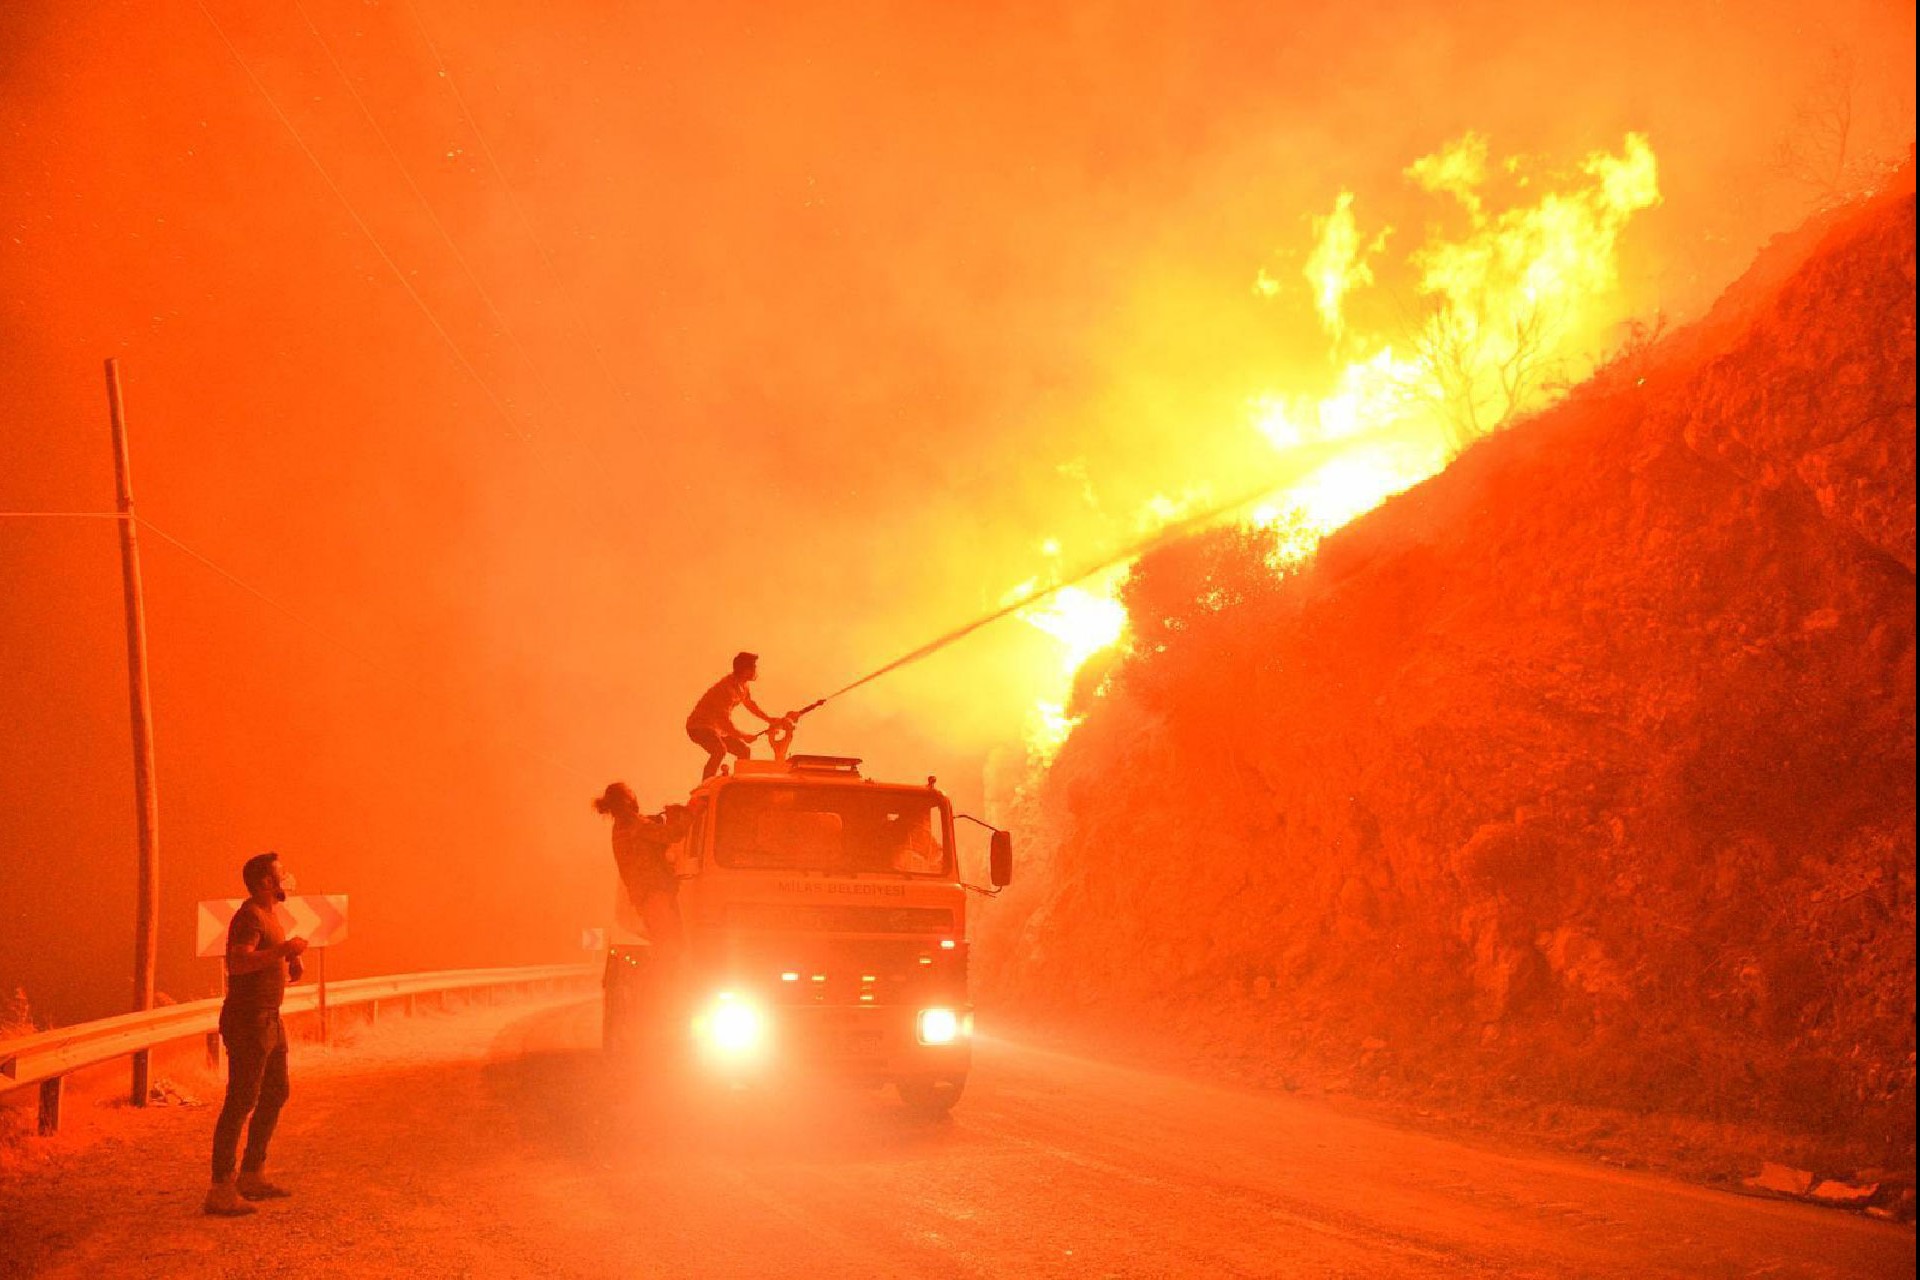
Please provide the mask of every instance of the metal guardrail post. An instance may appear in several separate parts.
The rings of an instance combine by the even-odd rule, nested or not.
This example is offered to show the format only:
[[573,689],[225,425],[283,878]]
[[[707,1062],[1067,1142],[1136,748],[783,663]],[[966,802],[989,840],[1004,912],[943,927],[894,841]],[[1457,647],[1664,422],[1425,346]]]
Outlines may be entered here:
[[40,1083],[38,1131],[41,1136],[49,1136],[57,1132],[60,1121],[64,1077],[53,1077]]

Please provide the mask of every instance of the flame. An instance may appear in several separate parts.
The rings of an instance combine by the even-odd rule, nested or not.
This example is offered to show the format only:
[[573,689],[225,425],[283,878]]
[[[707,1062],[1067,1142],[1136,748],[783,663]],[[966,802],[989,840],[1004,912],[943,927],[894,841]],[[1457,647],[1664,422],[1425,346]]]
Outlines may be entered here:
[[[1361,353],[1333,369],[1327,389],[1317,395],[1264,390],[1248,399],[1248,421],[1281,457],[1311,448],[1335,454],[1263,498],[1237,518],[1275,534],[1270,562],[1278,569],[1307,560],[1323,536],[1436,473],[1473,439],[1543,407],[1620,322],[1618,243],[1632,216],[1660,202],[1656,157],[1645,135],[1629,133],[1619,153],[1593,151],[1562,181],[1551,183],[1520,156],[1494,161],[1488,138],[1470,131],[1406,167],[1402,176],[1420,191],[1450,198],[1466,218],[1463,233],[1434,230],[1404,259],[1405,282],[1425,307],[1398,335],[1355,335],[1344,308],[1351,295],[1378,282],[1370,259],[1383,251],[1393,227],[1364,236],[1353,192],[1339,191],[1331,214],[1313,219],[1314,244],[1303,267],[1317,320],[1338,353]],[[1032,760],[1044,765],[1065,742],[1079,720],[1069,710],[1074,677],[1090,656],[1125,642],[1127,618],[1118,596],[1128,565],[1059,591],[1019,615],[1060,642],[1059,695],[1039,699],[1028,720],[1027,743]],[[1137,523],[1147,533],[1211,508],[1211,493],[1193,492],[1176,499],[1157,495],[1142,508]],[[1281,282],[1262,269],[1253,290],[1263,300],[1282,296]],[[1494,186],[1502,181],[1529,198],[1499,209]],[[1044,551],[1057,565],[1062,542],[1050,538]],[[1222,477],[1223,487],[1238,489],[1239,477]]]
[[1478,189],[1487,181],[1488,141],[1483,135],[1470,131],[1459,139],[1446,145],[1437,153],[1418,159],[1404,171],[1405,176],[1428,192],[1452,194],[1469,213],[1477,226],[1483,221],[1483,205]]
[[1262,393],[1248,400],[1254,427],[1281,453],[1301,446],[1345,439],[1403,421],[1418,408],[1412,387],[1421,374],[1418,362],[1398,358],[1391,347],[1384,347],[1369,358],[1346,365],[1339,374],[1334,390],[1320,398]]
[[[1059,641],[1059,686],[1070,692],[1075,675],[1090,657],[1121,642],[1129,620],[1118,595],[1127,567],[1118,566],[1081,584],[1068,585],[1017,613],[1020,618]],[[1051,759],[1080,720],[1068,714],[1064,696],[1039,699],[1030,712],[1024,738],[1030,755],[1038,759]],[[1009,601],[1031,593],[1039,584],[1031,580],[1008,594]],[[1057,556],[1058,544],[1050,538],[1047,544]]]
[[1082,718],[1067,715],[1063,704],[1042,700],[1037,702],[1030,713],[1024,739],[1030,756],[1039,760],[1050,760],[1064,744]]
[[1438,449],[1423,450],[1416,446],[1375,445],[1341,457],[1314,471],[1304,482],[1289,492],[1292,508],[1302,516],[1307,527],[1325,535],[1378,506],[1388,498],[1435,474],[1445,463]]
[[[1360,286],[1373,283],[1375,275],[1365,261],[1367,255],[1384,247],[1385,232],[1371,245],[1363,248],[1353,210],[1354,193],[1344,190],[1339,193],[1332,215],[1314,218],[1316,244],[1303,270],[1313,290],[1315,306],[1324,327],[1337,340],[1344,330],[1342,303],[1347,294]],[[1276,288],[1260,290],[1268,296],[1278,292]]]
[[1076,585],[1066,587],[1021,612],[1023,620],[1052,636],[1062,644],[1062,660],[1070,673],[1077,670],[1092,655],[1117,643],[1124,632],[1127,621],[1126,611],[1117,598],[1117,592],[1123,573],[1117,570],[1102,576],[1106,580],[1093,587]]
[[1660,202],[1655,155],[1643,134],[1628,134],[1620,155],[1595,151],[1581,164],[1588,183],[1566,191],[1549,191],[1536,202],[1489,217],[1478,189],[1487,181],[1485,140],[1472,134],[1409,167],[1406,175],[1427,189],[1451,193],[1469,212],[1473,230],[1457,241],[1437,237],[1413,254],[1418,289],[1430,306],[1413,344],[1424,370],[1421,387],[1455,448],[1547,404],[1554,375],[1621,318],[1608,305],[1619,287],[1617,241],[1632,215]]

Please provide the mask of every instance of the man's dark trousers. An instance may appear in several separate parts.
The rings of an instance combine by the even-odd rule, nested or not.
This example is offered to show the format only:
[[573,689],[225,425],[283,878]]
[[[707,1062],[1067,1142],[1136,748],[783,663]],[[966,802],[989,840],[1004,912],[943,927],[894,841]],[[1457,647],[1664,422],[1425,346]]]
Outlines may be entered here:
[[215,1127],[211,1172],[216,1182],[233,1177],[241,1127],[247,1125],[246,1153],[239,1167],[246,1172],[258,1172],[265,1167],[267,1149],[281,1110],[290,1093],[287,1065],[287,1042],[278,1010],[224,1010],[219,1030],[228,1055],[228,1082],[224,1104]]

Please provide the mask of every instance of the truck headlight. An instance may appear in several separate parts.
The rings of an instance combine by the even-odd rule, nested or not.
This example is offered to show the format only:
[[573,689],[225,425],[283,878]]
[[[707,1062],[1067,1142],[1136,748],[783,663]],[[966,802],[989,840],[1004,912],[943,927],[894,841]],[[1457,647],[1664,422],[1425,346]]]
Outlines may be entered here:
[[950,1008],[936,1007],[923,1010],[917,1016],[917,1038],[921,1045],[945,1045],[954,1043],[963,1034],[963,1022],[959,1014]]
[[759,1048],[765,1037],[765,1024],[762,1014],[752,1003],[731,992],[720,992],[704,1016],[696,1020],[696,1029],[711,1048],[729,1055],[745,1055]]

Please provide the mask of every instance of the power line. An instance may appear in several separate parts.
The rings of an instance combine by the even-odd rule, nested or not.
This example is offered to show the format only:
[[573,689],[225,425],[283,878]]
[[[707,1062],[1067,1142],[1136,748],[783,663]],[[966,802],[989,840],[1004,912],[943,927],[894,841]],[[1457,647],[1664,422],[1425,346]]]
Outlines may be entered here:
[[[373,129],[396,168],[436,229],[478,296],[531,372],[550,409],[556,413],[566,413],[547,378],[472,267],[430,200],[422,190],[364,97],[358,91],[326,39],[299,0],[295,0],[295,7],[369,125]],[[632,517],[630,501],[623,491],[616,494],[615,503],[623,516]],[[565,478],[548,465],[549,477],[564,483]],[[577,459],[580,451],[562,444],[562,450]],[[622,418],[621,422],[632,433],[632,425]]]
[[[195,0],[205,16],[240,67],[313,166],[405,290],[464,369],[485,394],[495,410],[507,426],[510,436],[523,443],[538,445],[532,433],[520,429],[511,411],[488,380],[482,376],[424,298],[417,291],[374,232],[339,186],[258,76],[254,72],[202,0]],[[564,483],[565,478],[554,469],[552,460],[536,448],[533,457],[551,479]],[[554,400],[551,390],[529,358],[528,362],[551,402]],[[615,498],[622,514],[630,514],[629,500],[623,492]],[[449,245],[460,258],[459,251],[448,235]],[[319,34],[308,21],[309,28],[319,39]],[[611,518],[602,513],[601,519],[608,522]],[[322,48],[327,48],[325,40],[321,39]],[[349,93],[353,92],[350,80],[348,85]],[[381,132],[375,120],[375,132]],[[364,113],[367,109],[363,101],[361,107]],[[332,60],[332,52],[328,49],[328,57]],[[606,527],[611,531],[613,527],[609,522]],[[339,71],[339,64],[335,60],[335,68]],[[408,182],[412,186],[412,179],[408,174]],[[506,327],[504,319],[500,319],[502,326]],[[403,176],[407,171],[402,163]],[[430,216],[433,209],[428,205]]]
[[294,7],[326,55],[330,63],[410,189],[423,208],[475,292],[532,373],[550,407],[556,411],[562,410],[558,399],[538,366],[473,269],[430,201],[418,185],[404,161],[335,54],[331,45],[317,27],[303,5],[295,0]]
[[144,517],[134,516],[136,523],[159,537],[243,591],[255,597],[297,625],[313,631],[342,651],[376,668],[381,666],[368,656],[353,649],[333,637],[325,635],[320,629],[299,614]]
[[478,371],[426,301],[418,292],[375,234],[233,43],[203,0],[196,0],[197,5],[236,62],[279,120],[408,295],[425,316],[459,363],[484,393],[509,430],[517,438],[526,438],[509,409],[490,384]]
[[569,314],[583,342],[593,354],[610,387],[622,402],[631,403],[631,393],[616,376],[600,344],[593,339],[577,301],[555,264],[502,168],[494,151],[451,71],[411,0],[402,1],[434,60],[439,79],[444,80],[525,233],[539,255],[547,272],[568,308]]
[[35,511],[0,511],[0,518],[61,518],[118,520],[124,518],[123,513],[115,512]]

